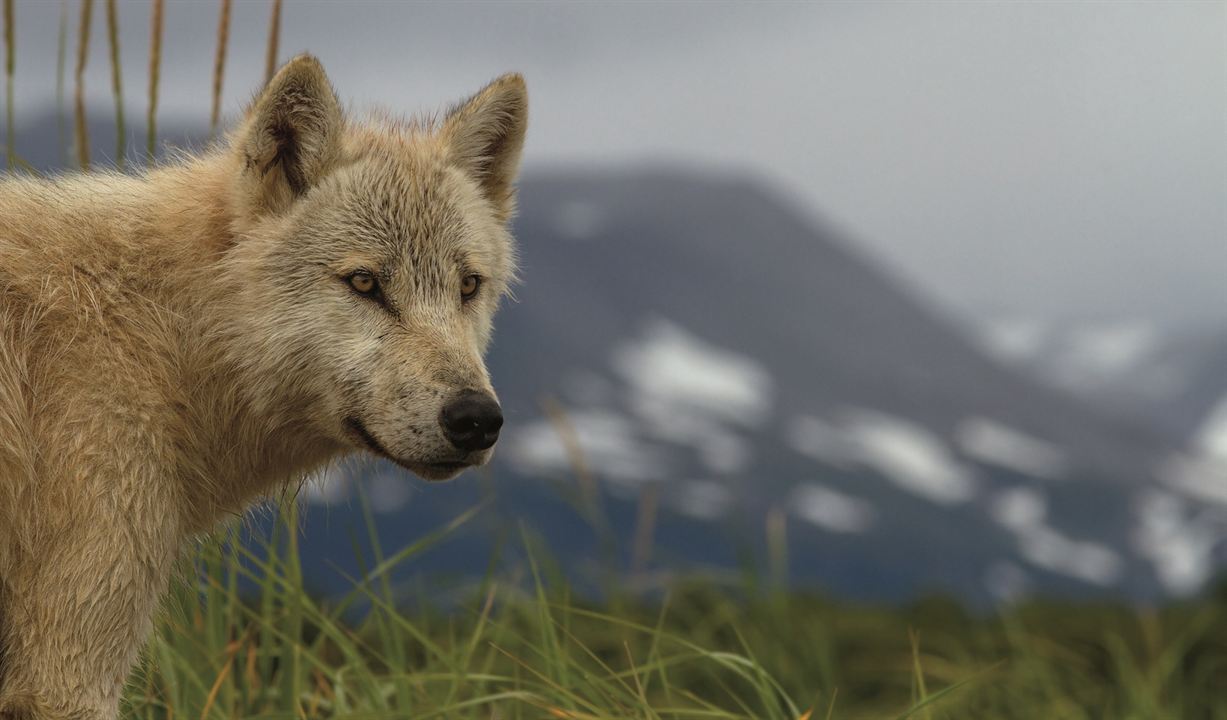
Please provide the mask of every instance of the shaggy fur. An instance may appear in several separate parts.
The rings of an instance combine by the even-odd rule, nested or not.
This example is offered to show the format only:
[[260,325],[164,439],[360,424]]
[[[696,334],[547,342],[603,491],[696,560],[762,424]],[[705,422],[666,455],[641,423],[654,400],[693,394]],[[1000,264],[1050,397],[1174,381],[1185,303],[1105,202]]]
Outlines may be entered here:
[[[194,535],[341,454],[360,449],[384,455],[428,479],[444,479],[488,459],[489,449],[460,456],[439,428],[440,406],[464,388],[493,393],[482,359],[496,308],[514,272],[514,250],[507,227],[526,122],[526,89],[519,75],[503,76],[436,123],[350,122],[316,59],[303,56],[288,63],[263,90],[225,145],[137,177],[98,173],[57,178],[0,181],[0,719],[103,719],[117,716],[119,696],[182,546]],[[349,281],[360,270],[377,279],[379,294],[364,296]],[[463,300],[462,279],[480,277],[477,294]]]

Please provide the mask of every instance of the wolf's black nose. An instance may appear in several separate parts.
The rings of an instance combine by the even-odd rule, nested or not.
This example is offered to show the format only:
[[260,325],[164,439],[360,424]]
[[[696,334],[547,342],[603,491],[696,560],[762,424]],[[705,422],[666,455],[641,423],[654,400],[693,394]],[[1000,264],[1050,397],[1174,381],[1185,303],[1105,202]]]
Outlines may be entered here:
[[495,399],[487,394],[467,389],[443,407],[440,416],[440,423],[448,440],[459,449],[466,451],[484,450],[494,445],[498,438],[503,422],[501,408]]

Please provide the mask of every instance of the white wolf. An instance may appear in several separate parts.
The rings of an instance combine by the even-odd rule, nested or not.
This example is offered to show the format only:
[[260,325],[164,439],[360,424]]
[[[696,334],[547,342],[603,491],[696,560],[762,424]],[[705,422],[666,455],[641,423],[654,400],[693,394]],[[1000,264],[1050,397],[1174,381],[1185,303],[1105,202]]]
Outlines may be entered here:
[[445,479],[488,459],[503,420],[482,359],[497,306],[514,272],[515,255],[508,227],[527,116],[526,86],[517,74],[501,77],[437,122],[347,119],[318,61],[305,55],[288,63],[263,90],[224,145],[135,177],[104,173],[0,181],[0,719],[114,719],[121,690],[185,540],[337,456],[360,448],[393,461],[430,480]]

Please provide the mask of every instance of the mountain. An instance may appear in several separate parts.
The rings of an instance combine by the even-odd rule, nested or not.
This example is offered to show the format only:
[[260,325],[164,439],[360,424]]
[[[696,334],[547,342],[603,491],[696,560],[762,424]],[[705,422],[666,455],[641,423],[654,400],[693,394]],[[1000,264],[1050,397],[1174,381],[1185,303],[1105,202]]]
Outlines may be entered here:
[[[765,576],[764,566],[786,565],[790,579],[856,598],[892,600],[943,590],[983,603],[1027,592],[1119,595],[1139,599],[1194,590],[1226,562],[1227,521],[1213,497],[1215,477],[1168,436],[1098,409],[998,361],[826,227],[813,225],[764,186],[733,174],[723,178],[663,168],[631,171],[581,170],[531,174],[523,181],[516,233],[522,248],[523,283],[500,316],[489,363],[508,421],[494,464],[446,485],[425,485],[382,463],[360,463],[333,470],[306,491],[304,570],[324,590],[342,590],[369,565],[373,550],[364,539],[364,505],[369,504],[380,546],[399,549],[478,503],[484,507],[472,521],[410,564],[397,580],[440,575],[480,577],[493,563],[512,574],[525,568],[524,538],[583,588],[703,568]],[[33,164],[54,163],[53,145],[24,150]],[[53,122],[22,136],[54,143]]]
[[1055,386],[1112,415],[1132,418],[1135,423],[1148,425],[1175,442],[1196,449],[1208,442],[1207,434],[1214,434],[1216,412],[1227,413],[1227,332],[1221,327],[1164,328],[1144,321],[1121,319],[1100,322],[1054,323],[1033,318],[1001,317],[988,320],[974,330],[985,350],[1005,364]]
[[[635,538],[645,536],[643,517],[654,517],[656,568],[734,566],[763,555],[768,525],[784,528],[792,578],[857,597],[891,599],[942,589],[979,601],[1030,591],[1124,594],[1136,598],[1192,590],[1223,563],[1224,518],[1203,513],[1201,496],[1161,472],[1180,449],[1162,435],[1098,412],[993,360],[824,227],[813,227],[761,186],[737,177],[715,179],[664,170],[652,172],[562,172],[526,178],[516,228],[523,252],[524,282],[500,318],[490,365],[506,409],[508,428],[484,491],[497,497],[494,527],[515,527],[518,519],[537,532],[570,572],[580,574],[603,552],[600,534],[559,498],[583,496],[587,476],[595,478],[606,513],[623,568],[633,563]],[[464,479],[448,487],[416,490],[393,515],[424,524],[445,503],[454,511],[481,493]],[[478,564],[496,530],[476,533],[468,556]],[[384,545],[409,538],[392,531]],[[393,483],[381,469],[377,486]]]

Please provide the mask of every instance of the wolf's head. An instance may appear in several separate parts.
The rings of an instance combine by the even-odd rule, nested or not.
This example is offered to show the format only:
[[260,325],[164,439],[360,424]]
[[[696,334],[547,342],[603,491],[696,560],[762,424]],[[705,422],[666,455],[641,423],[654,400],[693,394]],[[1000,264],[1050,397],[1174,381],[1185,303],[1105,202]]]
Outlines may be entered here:
[[237,241],[227,251],[227,270],[236,278],[237,336],[250,346],[237,352],[259,379],[258,401],[293,407],[288,413],[320,442],[367,450],[403,465],[426,479],[445,479],[488,460],[503,420],[483,360],[496,310],[515,272],[515,252],[507,224],[514,211],[514,185],[526,129],[527,91],[520,75],[502,76],[435,123],[407,123],[383,118],[360,124],[345,117],[321,65],[305,55],[286,64],[259,95],[229,143],[236,179],[231,200]]

